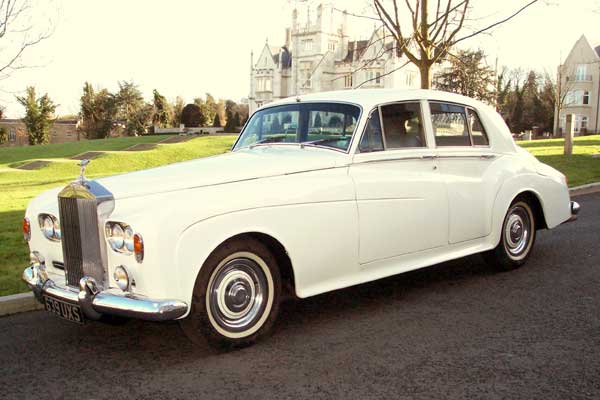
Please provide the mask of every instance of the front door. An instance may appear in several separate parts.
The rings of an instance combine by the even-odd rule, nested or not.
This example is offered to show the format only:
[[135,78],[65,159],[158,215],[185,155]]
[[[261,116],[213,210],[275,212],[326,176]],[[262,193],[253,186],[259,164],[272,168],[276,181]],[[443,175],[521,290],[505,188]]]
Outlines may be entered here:
[[349,173],[355,184],[359,227],[359,257],[361,265],[367,263],[447,245],[448,237],[448,217],[446,187],[440,176],[438,162],[434,157],[435,149],[428,147],[424,128],[421,102],[406,102],[385,105],[375,109],[371,114]]

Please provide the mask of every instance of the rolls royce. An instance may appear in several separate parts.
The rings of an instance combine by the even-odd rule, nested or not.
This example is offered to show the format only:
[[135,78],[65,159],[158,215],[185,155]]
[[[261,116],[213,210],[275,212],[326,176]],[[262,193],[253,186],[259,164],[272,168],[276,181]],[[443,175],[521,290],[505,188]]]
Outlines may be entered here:
[[515,144],[506,125],[493,108],[470,98],[438,91],[358,90],[311,94],[270,103],[252,114],[229,153],[96,180],[85,179],[83,161],[80,176],[67,186],[44,192],[28,204],[22,230],[30,248],[30,263],[22,277],[49,312],[78,323],[115,316],[158,321],[179,320],[185,333],[195,341],[203,340],[214,346],[235,347],[252,343],[268,334],[274,325],[282,297],[288,292],[300,299],[477,253],[494,266],[505,271],[523,265],[531,254],[538,229],[550,229],[575,218],[580,206],[570,200],[565,175],[542,163]]

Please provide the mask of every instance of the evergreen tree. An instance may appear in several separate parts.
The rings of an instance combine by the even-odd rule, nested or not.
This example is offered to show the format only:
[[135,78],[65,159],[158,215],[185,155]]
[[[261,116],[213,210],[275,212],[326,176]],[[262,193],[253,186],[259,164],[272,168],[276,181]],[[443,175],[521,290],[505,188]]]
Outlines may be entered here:
[[16,96],[18,102],[25,107],[25,115],[23,121],[27,128],[30,145],[43,144],[48,143],[49,140],[50,130],[54,123],[54,114],[56,106],[46,93],[41,98],[36,98],[35,87],[28,87],[26,90],[26,95],[22,97]]
[[322,126],[322,122],[321,120],[320,113],[317,113],[317,114],[314,121],[314,127],[318,128]]
[[148,109],[142,94],[137,85],[132,82],[124,81],[118,82],[119,90],[115,97],[117,108],[117,118],[124,124],[126,133],[129,135],[143,134],[147,125],[141,125],[142,123],[146,124],[149,123],[149,118],[147,118],[147,113]]
[[239,112],[235,112],[233,120],[234,121],[233,124],[234,128],[236,129],[240,127],[241,127],[241,120]]
[[172,121],[173,125],[177,127],[182,123],[181,121],[181,117],[183,109],[185,105],[184,100],[180,97],[178,96],[172,106],[172,116],[173,114]]
[[221,123],[220,116],[218,113],[214,115],[216,116],[215,117],[213,123],[213,127],[221,127]]
[[154,88],[153,95],[153,110],[152,123],[161,127],[167,127],[171,125],[173,117],[173,114],[170,105],[164,96],[163,96]]
[[492,105],[496,101],[495,86],[495,71],[485,64],[485,53],[481,50],[474,51],[470,50],[459,50],[457,55],[449,58],[450,66],[442,72],[434,77],[434,85],[436,89],[460,94],[480,100]]
[[226,112],[227,116],[227,120],[224,129],[227,132],[234,132],[236,128],[234,117],[232,113],[232,111],[228,110]]

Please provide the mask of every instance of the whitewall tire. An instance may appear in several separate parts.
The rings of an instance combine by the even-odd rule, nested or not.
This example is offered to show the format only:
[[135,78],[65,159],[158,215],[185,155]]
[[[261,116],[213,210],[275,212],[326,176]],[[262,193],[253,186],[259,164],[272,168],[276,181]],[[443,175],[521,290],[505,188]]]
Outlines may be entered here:
[[488,264],[503,270],[508,270],[517,268],[524,264],[531,253],[535,240],[537,227],[533,211],[529,202],[525,199],[517,198],[511,205],[506,214],[502,225],[500,241],[496,248],[490,251],[483,253],[484,258]]
[[195,342],[206,340],[212,345],[219,348],[239,347],[250,344],[269,334],[277,316],[281,294],[281,278],[276,260],[268,248],[258,241],[248,236],[233,239],[224,243],[210,255],[202,267],[195,284],[190,315],[180,323],[187,336]]

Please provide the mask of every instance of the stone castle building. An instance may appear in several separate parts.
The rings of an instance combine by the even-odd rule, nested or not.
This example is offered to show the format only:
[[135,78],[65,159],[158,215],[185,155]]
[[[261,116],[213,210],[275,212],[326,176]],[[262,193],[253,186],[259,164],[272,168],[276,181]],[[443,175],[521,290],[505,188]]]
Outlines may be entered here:
[[573,114],[572,124],[575,136],[596,133],[600,133],[599,113],[600,109],[600,43],[591,44],[583,34],[572,48],[564,63],[558,67],[558,73],[560,81],[559,99],[555,112],[555,126],[559,126],[557,133],[561,134],[565,131],[567,114]]
[[420,84],[419,70],[412,64],[403,65],[407,62],[406,57],[397,54],[392,37],[381,29],[373,31],[368,40],[351,40],[348,34],[348,14],[335,9],[331,4],[320,4],[312,14],[309,7],[304,18],[300,18],[298,10],[293,9],[291,27],[286,29],[284,45],[273,47],[266,42],[255,64],[253,53],[251,57],[249,105],[250,113],[265,104],[277,99],[308,93],[333,90],[364,88],[418,88]]

